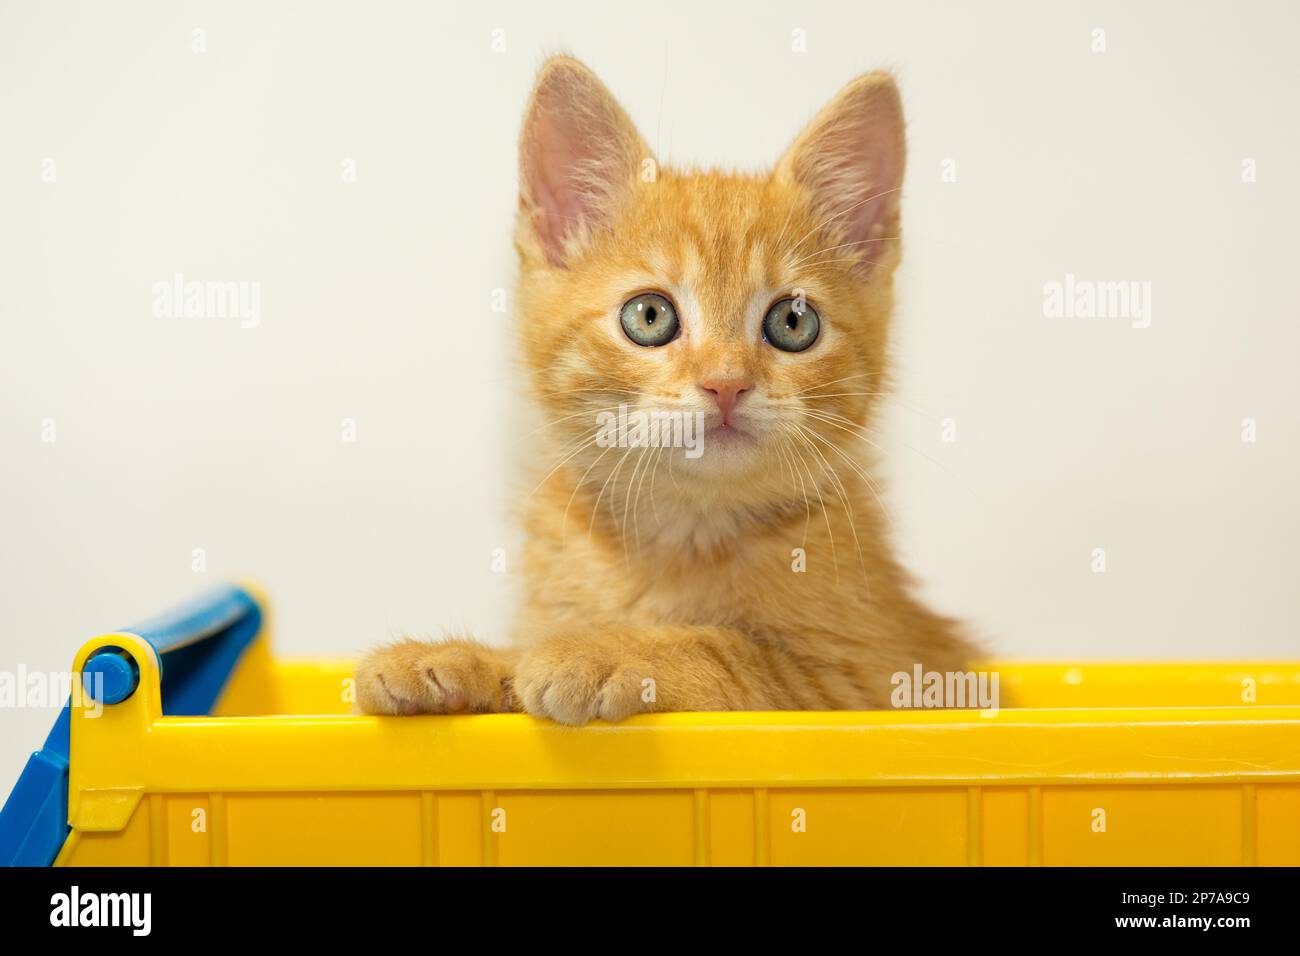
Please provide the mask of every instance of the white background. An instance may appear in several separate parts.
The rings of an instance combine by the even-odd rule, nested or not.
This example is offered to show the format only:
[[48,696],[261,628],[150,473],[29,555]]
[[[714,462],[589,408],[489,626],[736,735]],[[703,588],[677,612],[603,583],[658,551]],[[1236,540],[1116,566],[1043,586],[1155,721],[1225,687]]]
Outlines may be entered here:
[[[277,648],[284,654],[352,654],[390,635],[460,628],[499,641],[508,627],[514,580],[489,570],[492,548],[517,554],[510,505],[526,492],[517,373],[511,365],[511,317],[490,311],[492,290],[511,286],[516,132],[532,75],[546,52],[573,51],[603,76],[665,160],[757,169],[771,163],[822,103],[859,71],[896,68],[911,124],[897,336],[898,394],[882,427],[897,540],[934,603],[969,620],[995,653],[1034,658],[1298,656],[1295,624],[1300,326],[1297,304],[1297,7],[1282,3],[812,3],[789,2],[610,4],[6,3],[0,22],[0,669],[66,670],[80,641],[147,615],[215,580],[255,576],[275,599]],[[1152,283],[1152,324],[1044,318],[1042,286],[1065,277]],[[262,324],[155,318],[150,288],[173,277],[261,283]],[[0,710],[0,793],[47,730],[52,710]],[[341,442],[341,419],[356,420],[357,442]],[[940,421],[954,419],[958,441],[941,442]],[[1257,421],[1258,441],[1242,442],[1242,419]],[[191,571],[193,549],[206,550],[207,573]],[[1093,549],[1105,548],[1107,572],[1092,573]],[[1256,160],[1258,182],[1242,182],[1244,158]],[[793,30],[806,30],[807,53],[791,51]],[[1105,29],[1107,52],[1092,53],[1093,29]],[[205,30],[207,53],[191,52],[195,28]],[[956,161],[957,182],[941,181],[943,160]],[[54,419],[58,440],[42,442],[42,420]]]

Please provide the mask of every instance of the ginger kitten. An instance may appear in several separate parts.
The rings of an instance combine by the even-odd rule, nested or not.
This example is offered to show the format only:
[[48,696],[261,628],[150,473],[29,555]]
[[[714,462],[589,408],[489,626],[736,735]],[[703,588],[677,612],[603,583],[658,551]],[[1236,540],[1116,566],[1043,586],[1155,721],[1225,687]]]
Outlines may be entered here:
[[[905,149],[902,109],[896,86],[888,74],[870,73],[848,84],[814,119],[768,175],[747,175],[661,169],[621,107],[593,73],[573,58],[555,57],[542,66],[524,120],[520,149],[521,196],[517,226],[519,329],[533,393],[546,419],[526,508],[525,592],[510,649],[496,649],[469,640],[405,641],[373,651],[358,666],[360,708],[381,714],[523,711],[572,725],[652,711],[878,708],[887,705],[896,671],[962,671],[972,650],[957,626],[910,596],[907,576],[893,556],[870,468],[867,434],[884,383]],[[670,422],[703,420],[702,449],[613,445],[599,430],[618,410],[681,414]]]

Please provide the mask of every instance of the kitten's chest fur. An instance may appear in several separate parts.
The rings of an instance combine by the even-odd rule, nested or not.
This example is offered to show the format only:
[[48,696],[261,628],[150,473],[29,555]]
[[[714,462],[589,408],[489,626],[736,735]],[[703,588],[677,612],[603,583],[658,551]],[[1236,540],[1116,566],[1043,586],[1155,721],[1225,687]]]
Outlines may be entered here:
[[612,524],[575,507],[568,491],[560,488],[536,496],[525,519],[529,535],[525,564],[526,585],[515,636],[526,642],[559,630],[676,624],[728,627],[797,649],[806,647],[824,659],[837,659],[866,671],[908,669],[916,662],[940,669],[958,666],[970,649],[952,622],[929,611],[909,594],[907,576],[892,557],[884,521],[863,488],[860,500],[850,500],[853,517],[841,506],[810,515],[802,508],[776,512],[744,512],[688,502],[661,504],[658,516],[643,514],[638,542],[630,517],[625,535],[621,518]]

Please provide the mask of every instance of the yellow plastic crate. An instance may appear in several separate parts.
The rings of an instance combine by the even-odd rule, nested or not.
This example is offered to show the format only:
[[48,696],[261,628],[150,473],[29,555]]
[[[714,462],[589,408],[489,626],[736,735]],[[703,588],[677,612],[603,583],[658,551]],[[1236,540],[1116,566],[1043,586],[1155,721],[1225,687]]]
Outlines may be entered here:
[[76,654],[77,672],[102,647],[122,648],[139,668],[138,689],[94,718],[76,707],[71,712],[67,815],[70,831],[57,856],[58,865],[1121,865],[1300,865],[1300,663],[990,664],[1015,707],[990,716],[971,710],[662,714],[574,729],[520,715],[395,718],[350,715],[350,661],[274,661],[260,622],[209,716],[163,716],[158,650],[149,640],[123,631],[93,639]]

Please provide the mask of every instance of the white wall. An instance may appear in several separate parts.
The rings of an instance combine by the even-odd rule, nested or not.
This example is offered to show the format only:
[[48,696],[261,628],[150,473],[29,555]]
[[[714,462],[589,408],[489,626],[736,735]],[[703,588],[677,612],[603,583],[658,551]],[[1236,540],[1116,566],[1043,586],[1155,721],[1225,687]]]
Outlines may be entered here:
[[[898,69],[911,121],[899,333],[899,392],[887,426],[893,511],[900,541],[935,603],[969,618],[1001,654],[1040,657],[1296,656],[1295,543],[1300,536],[1297,246],[1297,7],[1287,3],[839,4],[788,2],[629,4],[220,3],[6,4],[0,24],[0,670],[66,668],[80,640],[151,613],[209,582],[242,574],[261,578],[277,603],[279,648],[288,654],[353,653],[390,634],[460,627],[497,639],[508,621],[512,580],[489,572],[490,550],[517,542],[510,519],[520,432],[507,317],[489,310],[492,289],[510,286],[515,132],[531,77],[544,52],[571,49],[604,77],[666,159],[754,167],[770,163],[818,106],[856,72],[884,65]],[[151,286],[175,275],[261,283],[261,325],[154,317]],[[1043,285],[1066,276],[1152,283],[1152,324],[1043,317]],[[0,709],[0,793],[47,730],[51,711]],[[340,419],[356,419],[356,444],[340,442]],[[206,549],[207,574],[191,571],[192,549]],[[1106,549],[1107,573],[1091,572],[1092,549]],[[1257,160],[1258,182],[1242,183],[1244,157]],[[1257,420],[1258,441],[1241,441],[1242,419]],[[1090,52],[1094,27],[1106,30],[1107,52]],[[207,53],[191,52],[193,28],[206,30]],[[794,29],[806,30],[807,53],[791,52]],[[505,29],[506,52],[491,52],[492,29]],[[957,182],[940,181],[944,159],[956,160]],[[945,418],[956,421],[957,442],[940,440]],[[42,420],[54,419],[57,441],[42,442]],[[343,160],[355,159],[356,182],[342,182]]]

